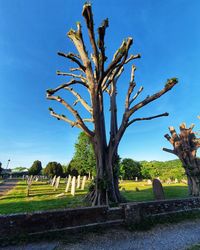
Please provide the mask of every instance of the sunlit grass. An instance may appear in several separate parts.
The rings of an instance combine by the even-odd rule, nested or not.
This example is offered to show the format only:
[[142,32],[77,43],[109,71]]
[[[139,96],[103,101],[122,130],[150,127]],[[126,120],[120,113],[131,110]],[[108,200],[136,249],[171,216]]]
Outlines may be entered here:
[[62,197],[55,197],[59,194],[64,193],[66,185],[62,180],[58,188],[55,192],[52,186],[43,182],[37,182],[33,183],[30,190],[29,197],[27,197],[27,185],[24,181],[20,181],[14,189],[10,191],[4,196],[0,198],[0,214],[5,214],[23,212],[30,212],[40,210],[45,210],[61,208],[69,208],[78,207],[86,205],[83,201],[86,191],[76,190],[76,194],[74,197],[68,192]]
[[[123,196],[130,201],[143,201],[154,200],[152,185],[149,185],[145,182],[124,181],[123,181],[120,184],[120,189]],[[178,184],[163,184],[163,187],[166,199],[179,198],[186,198],[188,195],[188,188],[186,184],[180,183],[176,183]],[[136,191],[136,187],[137,189],[139,191]]]
[[[87,188],[89,183],[87,183],[85,191],[76,190],[76,195],[72,196],[70,192],[66,193],[64,192],[66,185],[62,179],[58,189],[55,192],[53,187],[45,182],[35,182],[32,184],[29,197],[27,197],[27,185],[25,181],[21,181],[17,184],[15,188],[10,191],[4,196],[0,197],[0,214],[7,214],[23,212],[29,212],[45,210],[67,208],[72,208],[84,206],[88,205],[83,199],[87,193]],[[154,199],[152,190],[152,186],[144,182],[124,181],[120,183],[120,189],[123,196],[129,201],[145,201]],[[180,198],[187,197],[187,185],[180,183],[175,184],[163,184],[166,199],[167,198]],[[65,193],[63,197],[56,197],[56,195],[60,194]]]

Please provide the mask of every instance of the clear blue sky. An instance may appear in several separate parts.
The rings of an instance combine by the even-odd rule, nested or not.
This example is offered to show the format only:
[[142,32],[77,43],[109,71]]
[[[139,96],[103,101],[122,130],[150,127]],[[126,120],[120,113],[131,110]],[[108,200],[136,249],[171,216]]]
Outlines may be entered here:
[[[10,167],[24,166],[29,168],[34,160],[42,160],[43,166],[50,161],[57,161],[63,163],[68,163],[74,153],[74,144],[79,133],[78,129],[73,129],[66,123],[58,121],[49,115],[48,106],[56,107],[56,111],[63,110],[60,106],[45,100],[45,89],[54,88],[64,80],[55,75],[56,70],[66,70],[72,65],[56,55],[57,51],[73,51],[73,46],[66,36],[67,32],[71,27],[75,28],[76,21],[84,22],[81,13],[84,1],[78,0],[0,0],[0,150],[0,160],[5,168],[8,159],[11,159]],[[96,28],[104,18],[108,17],[110,23],[106,36],[107,55],[111,56],[119,46],[124,38],[131,36],[135,39],[132,49],[132,53],[141,53],[142,58],[136,62],[137,68],[137,86],[144,85],[143,97],[161,89],[168,78],[175,77],[179,78],[179,83],[175,88],[160,99],[142,110],[137,116],[150,116],[169,111],[170,116],[151,121],[136,123],[128,129],[120,145],[119,152],[121,157],[130,157],[137,160],[165,160],[175,158],[171,155],[161,151],[161,147],[171,147],[163,136],[168,130],[168,125],[174,125],[178,130],[178,125],[184,121],[188,124],[196,123],[196,129],[199,129],[199,121],[196,116],[200,113],[199,95],[200,73],[200,0],[194,0],[128,0],[124,1],[103,0],[99,1],[92,1]],[[119,85],[119,118],[123,109],[123,95],[128,85],[129,75],[129,69],[124,74]]]

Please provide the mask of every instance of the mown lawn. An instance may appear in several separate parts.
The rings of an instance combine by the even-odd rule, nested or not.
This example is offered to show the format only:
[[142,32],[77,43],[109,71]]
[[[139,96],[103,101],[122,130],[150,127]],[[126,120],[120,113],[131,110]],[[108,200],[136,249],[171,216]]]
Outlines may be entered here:
[[[145,201],[154,200],[153,192],[152,189],[152,185],[149,185],[145,182],[121,181],[120,185],[121,189],[120,187],[121,192],[126,199],[130,201]],[[180,183],[176,183],[178,184],[163,184],[164,191],[166,200],[167,199],[179,198],[183,198],[187,197],[188,193],[188,188],[186,184]],[[138,190],[140,191],[136,191],[136,189]]]
[[[58,190],[54,191],[54,188],[48,184],[44,182],[34,182],[32,185],[29,198],[26,196],[27,190],[27,186],[25,181],[20,181],[16,187],[12,190],[8,192],[5,196],[0,197],[0,214],[7,214],[23,212],[30,212],[35,211],[55,209],[62,208],[71,208],[85,206],[89,205],[83,200],[87,192],[87,184],[86,186],[86,190],[82,191],[80,190],[76,190],[76,194],[73,198],[69,192],[62,197],[56,197],[57,194],[64,193],[65,187],[66,185],[62,179]],[[123,195],[127,200],[132,201],[142,201],[153,200],[152,186],[144,182],[122,181],[120,184],[120,189]],[[187,197],[187,185],[180,183],[176,184],[169,184],[171,185],[163,184],[166,198],[180,198]],[[136,186],[140,190],[136,192]]]

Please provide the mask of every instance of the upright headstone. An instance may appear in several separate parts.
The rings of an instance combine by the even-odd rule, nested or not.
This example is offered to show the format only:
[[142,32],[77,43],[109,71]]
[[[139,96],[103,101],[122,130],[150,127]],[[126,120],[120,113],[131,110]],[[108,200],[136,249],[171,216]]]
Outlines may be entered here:
[[81,190],[84,190],[85,186],[86,178],[86,176],[84,176],[82,181]]
[[75,175],[72,179],[71,191],[71,195],[74,196],[75,196],[76,183],[76,179]]
[[135,177],[135,181],[137,182],[138,181],[138,177]]
[[54,186],[56,181],[56,174],[53,178],[51,185]]
[[27,198],[30,194],[30,191],[32,183],[32,178],[28,178],[27,181]]
[[171,179],[169,179],[165,182],[168,184],[171,184]]
[[180,181],[185,184],[188,184],[187,180],[183,179]]
[[67,184],[68,178],[66,176],[65,180],[65,184]]
[[81,188],[80,187],[80,175],[78,175],[77,182],[77,189]]
[[55,190],[58,189],[60,181],[60,176],[58,176],[56,180],[55,186]]
[[71,182],[71,178],[72,180],[71,175],[69,175],[68,178],[66,187],[65,192],[68,192],[69,190],[69,189]]
[[148,178],[147,183],[148,185],[152,185],[152,181],[149,179]]
[[160,181],[161,180],[155,179],[153,181],[153,189],[154,197],[156,200],[160,200],[165,199],[164,192],[162,185]]

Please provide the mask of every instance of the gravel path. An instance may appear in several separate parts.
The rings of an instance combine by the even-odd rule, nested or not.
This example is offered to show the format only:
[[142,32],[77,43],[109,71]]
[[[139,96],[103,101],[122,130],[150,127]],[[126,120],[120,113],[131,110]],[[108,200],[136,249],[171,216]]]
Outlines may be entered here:
[[6,250],[61,250],[65,249],[69,250],[183,250],[192,245],[200,242],[200,219],[193,221],[182,222],[177,224],[159,225],[149,231],[143,232],[133,232],[127,231],[123,229],[116,229],[108,230],[105,234],[89,233],[85,236],[83,240],[76,243],[64,243],[60,242],[38,243],[29,244],[24,246],[7,247],[3,249]]
[[17,179],[10,179],[6,180],[3,184],[0,185],[0,196],[1,196],[5,194],[13,188],[15,187],[18,181]]

